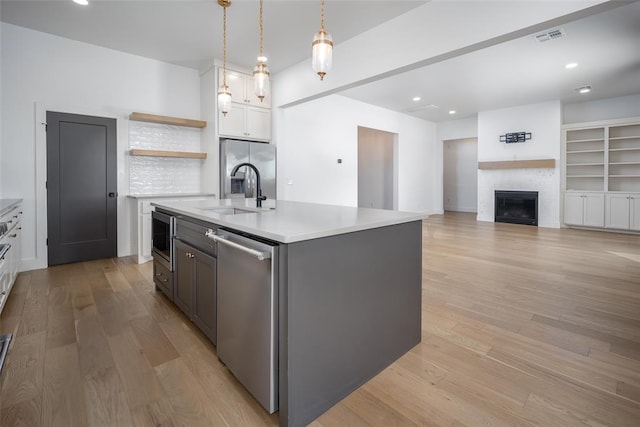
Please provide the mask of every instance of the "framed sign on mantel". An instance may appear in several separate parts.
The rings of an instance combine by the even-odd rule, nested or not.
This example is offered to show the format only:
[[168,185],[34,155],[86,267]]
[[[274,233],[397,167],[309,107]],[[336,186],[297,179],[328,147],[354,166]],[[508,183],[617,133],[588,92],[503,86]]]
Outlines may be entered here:
[[521,143],[531,139],[533,135],[529,132],[520,131],[522,132],[514,132],[505,134],[500,136],[500,142],[509,143]]

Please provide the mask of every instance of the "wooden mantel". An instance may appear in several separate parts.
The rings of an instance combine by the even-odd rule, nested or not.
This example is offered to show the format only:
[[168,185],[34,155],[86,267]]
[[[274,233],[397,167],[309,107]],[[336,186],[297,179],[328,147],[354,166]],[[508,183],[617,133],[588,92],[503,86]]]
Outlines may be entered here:
[[491,169],[511,169],[534,168],[555,168],[556,160],[552,158],[550,159],[541,159],[519,160],[495,161],[484,161],[478,162],[478,169],[482,169],[486,170]]

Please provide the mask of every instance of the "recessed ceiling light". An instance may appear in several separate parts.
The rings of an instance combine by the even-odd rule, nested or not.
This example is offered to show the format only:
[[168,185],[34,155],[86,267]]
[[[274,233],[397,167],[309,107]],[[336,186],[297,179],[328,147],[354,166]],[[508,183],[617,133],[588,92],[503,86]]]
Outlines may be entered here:
[[415,102],[417,102],[421,100],[421,97],[417,96],[416,96],[411,99]]
[[578,65],[578,63],[574,62],[570,63],[567,63],[565,66],[566,69],[573,69],[577,67]]
[[73,0],[74,3],[85,6],[89,4],[88,1],[89,0]]
[[449,114],[451,115],[456,114],[456,110],[449,110]]
[[579,87],[575,89],[575,90],[581,94],[585,94],[590,92],[592,88],[591,87],[590,85],[584,85],[586,86]]

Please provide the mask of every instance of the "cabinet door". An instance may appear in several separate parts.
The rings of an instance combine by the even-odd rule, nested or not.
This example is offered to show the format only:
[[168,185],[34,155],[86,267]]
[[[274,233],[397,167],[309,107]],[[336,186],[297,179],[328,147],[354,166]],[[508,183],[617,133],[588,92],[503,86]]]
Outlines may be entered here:
[[[246,99],[245,88],[245,83],[247,76],[245,74],[230,70],[227,69],[226,79],[226,83],[231,93],[232,102],[245,103]],[[220,68],[218,78],[218,86],[216,89],[216,94],[223,81],[223,70],[224,69]]]
[[581,193],[566,192],[564,196],[564,223],[570,225],[583,225],[583,194]]
[[152,222],[151,213],[140,215],[140,222],[139,227],[140,233],[138,238],[140,239],[139,248],[140,251],[139,258],[142,258],[142,261],[150,260],[152,256],[151,251],[152,232],[151,230],[152,226]]
[[208,337],[216,344],[216,298],[217,291],[216,276],[216,259],[198,250],[194,250],[195,257],[194,262],[195,266],[194,271],[194,299],[192,313],[193,321],[204,333]]
[[219,134],[223,136],[241,137],[246,137],[245,126],[245,107],[246,106],[232,103],[229,111],[225,117],[222,113],[219,113],[218,121],[219,125]]
[[179,308],[190,318],[192,314],[193,294],[192,287],[193,279],[194,251],[192,247],[178,240],[175,241],[176,271],[174,289],[174,301]]
[[158,262],[159,261],[154,260],[153,265],[153,271],[154,281],[156,288],[162,291],[170,300],[174,301],[173,278],[173,274],[168,269]]
[[630,199],[628,194],[607,194],[605,208],[606,208],[605,217],[605,226],[609,228],[628,229],[630,224]]
[[16,279],[19,272],[21,259],[21,223],[19,222],[16,226],[12,232],[9,237],[9,242],[12,246],[10,251],[11,255],[9,258],[10,262],[10,271],[11,273],[9,282],[10,284],[14,283]]
[[586,193],[584,199],[584,220],[583,224],[586,226],[599,227],[604,227],[604,213],[605,211],[604,194],[596,194]]
[[629,204],[630,212],[630,224],[629,228],[632,230],[640,231],[640,194],[631,194],[629,199],[630,205]]
[[246,107],[246,128],[247,136],[249,136],[253,139],[269,140],[271,136],[271,115],[269,110],[253,107]]

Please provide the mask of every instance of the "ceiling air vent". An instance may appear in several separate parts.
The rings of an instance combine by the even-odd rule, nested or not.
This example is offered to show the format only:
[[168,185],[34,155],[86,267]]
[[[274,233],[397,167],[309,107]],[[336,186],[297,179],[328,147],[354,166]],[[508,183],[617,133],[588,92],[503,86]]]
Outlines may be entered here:
[[537,41],[542,43],[551,40],[553,40],[567,36],[563,28],[556,28],[543,33],[540,33],[534,36]]

